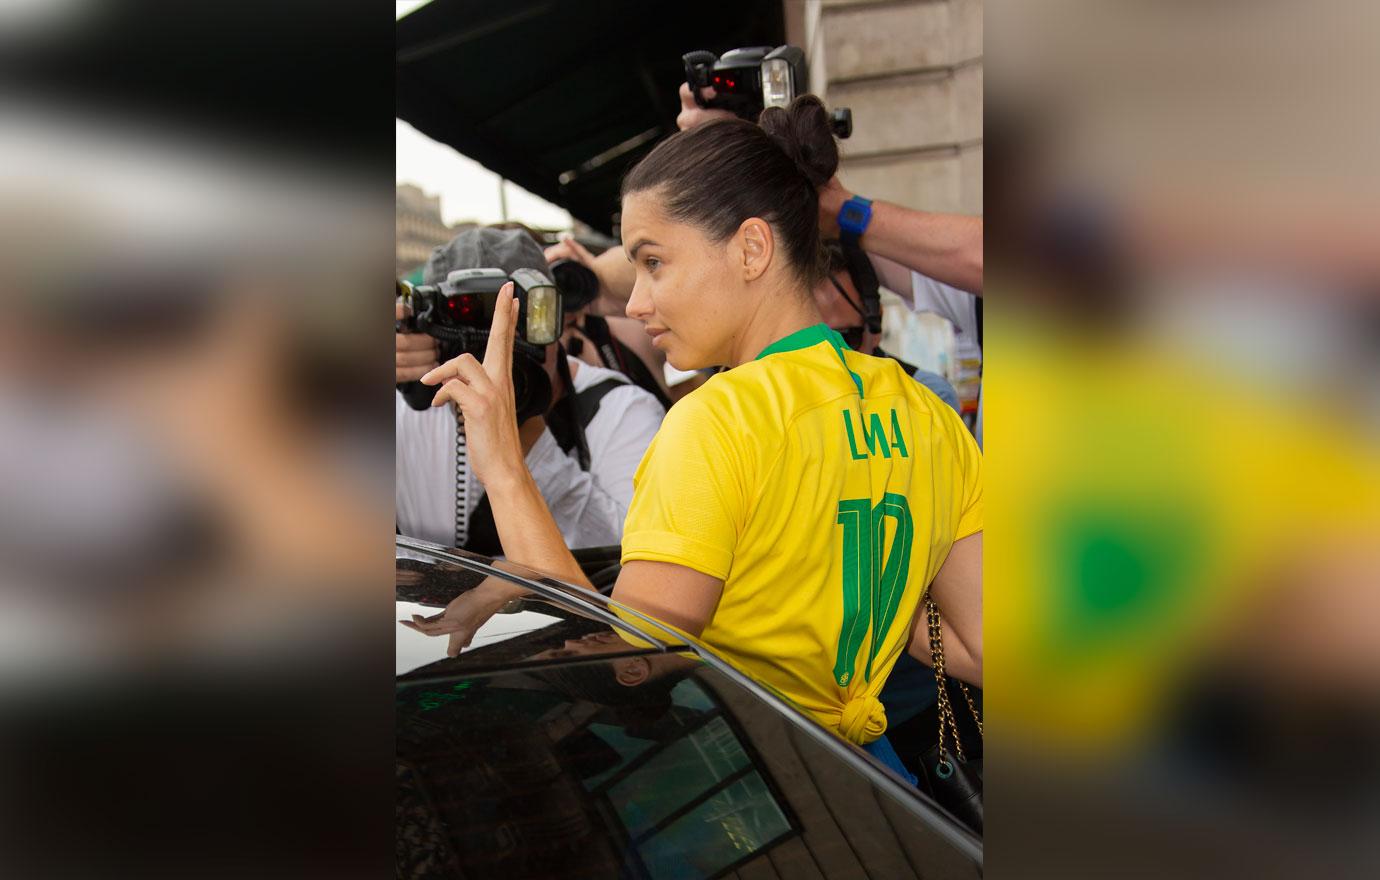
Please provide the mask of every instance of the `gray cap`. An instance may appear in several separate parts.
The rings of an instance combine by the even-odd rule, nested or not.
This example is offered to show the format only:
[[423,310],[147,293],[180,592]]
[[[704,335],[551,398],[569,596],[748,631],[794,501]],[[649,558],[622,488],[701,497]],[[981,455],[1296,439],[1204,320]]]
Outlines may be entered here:
[[498,268],[510,274],[519,269],[527,268],[536,270],[549,278],[548,265],[542,250],[529,234],[520,229],[503,230],[479,227],[463,231],[448,243],[434,248],[424,268],[423,284],[434,284],[444,281],[449,272],[459,269]]

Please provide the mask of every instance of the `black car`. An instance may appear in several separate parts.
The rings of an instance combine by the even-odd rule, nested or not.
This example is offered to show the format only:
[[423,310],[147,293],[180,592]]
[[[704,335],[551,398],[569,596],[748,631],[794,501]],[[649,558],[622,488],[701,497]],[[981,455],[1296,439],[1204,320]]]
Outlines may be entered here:
[[914,788],[694,641],[599,595],[490,559],[398,537],[397,598],[399,619],[437,614],[471,591],[518,584],[531,592],[480,627],[468,649],[448,657],[448,641],[398,625],[396,705],[397,777],[396,873],[401,877],[602,878],[938,878],[982,876],[982,841]]

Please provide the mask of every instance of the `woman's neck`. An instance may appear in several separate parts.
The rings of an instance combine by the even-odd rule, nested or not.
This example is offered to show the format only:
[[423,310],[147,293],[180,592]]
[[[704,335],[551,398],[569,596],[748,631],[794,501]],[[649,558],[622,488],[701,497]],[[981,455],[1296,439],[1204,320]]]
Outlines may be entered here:
[[734,367],[752,360],[765,348],[776,341],[822,321],[819,311],[812,298],[806,298],[791,290],[784,290],[776,294],[762,298],[756,311],[735,343],[728,366]]

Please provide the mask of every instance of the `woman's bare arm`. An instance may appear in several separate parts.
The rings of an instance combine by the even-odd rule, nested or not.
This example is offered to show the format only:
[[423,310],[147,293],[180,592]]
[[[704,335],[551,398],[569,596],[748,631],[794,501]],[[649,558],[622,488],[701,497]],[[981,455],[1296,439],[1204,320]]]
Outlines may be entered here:
[[[930,595],[940,611],[942,640],[946,672],[963,681],[980,687],[982,683],[983,653],[982,622],[982,532],[977,532],[954,543],[946,560],[930,586]],[[923,604],[916,613],[909,650],[914,657],[927,665],[932,665],[926,614]]]

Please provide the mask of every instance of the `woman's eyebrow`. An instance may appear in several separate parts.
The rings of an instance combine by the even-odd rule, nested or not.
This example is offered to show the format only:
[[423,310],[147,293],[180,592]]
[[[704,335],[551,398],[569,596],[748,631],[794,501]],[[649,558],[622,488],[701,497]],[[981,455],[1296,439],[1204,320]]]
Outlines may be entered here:
[[659,246],[657,242],[644,238],[637,241],[628,252],[628,258],[630,262],[634,261],[638,250],[645,245]]

